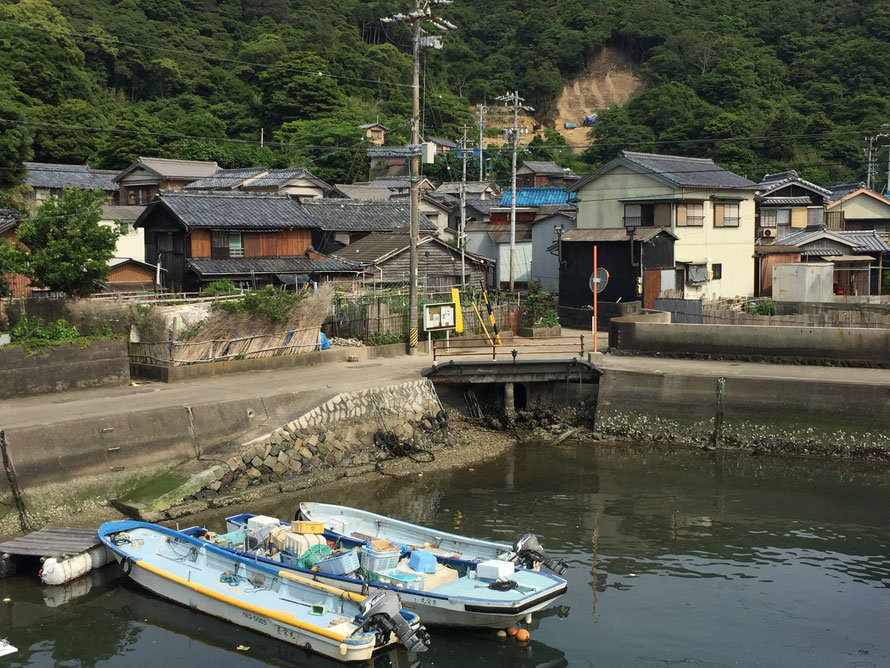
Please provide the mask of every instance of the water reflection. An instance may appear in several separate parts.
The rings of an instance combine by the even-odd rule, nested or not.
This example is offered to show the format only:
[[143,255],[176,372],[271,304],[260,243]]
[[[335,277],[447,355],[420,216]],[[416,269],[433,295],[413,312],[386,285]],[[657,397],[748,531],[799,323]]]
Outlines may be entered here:
[[[406,479],[383,478],[357,485],[348,481],[302,494],[213,512],[195,521],[219,529],[226,515],[247,510],[291,518],[300,499],[354,505],[446,530],[508,541],[528,529],[539,533],[546,549],[569,563],[569,593],[532,623],[532,643],[497,642],[491,632],[434,631],[432,651],[418,657],[397,650],[375,659],[374,667],[647,665],[686,664],[717,667],[734,663],[809,667],[815,665],[890,665],[890,640],[886,634],[887,588],[890,584],[890,529],[886,520],[890,486],[885,469],[832,462],[790,461],[637,448],[566,446],[524,449],[473,469]],[[52,596],[20,578],[0,586],[13,592],[14,608],[0,607],[0,629],[23,651],[14,665],[95,665],[120,663],[121,657],[150,666],[192,661],[204,665],[327,665],[324,660],[167,602],[132,587],[95,583]],[[86,624],[89,633],[103,635],[97,653],[71,636]]]

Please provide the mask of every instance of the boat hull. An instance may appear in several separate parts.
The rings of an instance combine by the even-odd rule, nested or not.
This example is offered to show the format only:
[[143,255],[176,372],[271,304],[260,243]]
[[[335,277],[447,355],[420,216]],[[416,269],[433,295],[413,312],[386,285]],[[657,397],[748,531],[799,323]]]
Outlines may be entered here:
[[[375,649],[373,642],[357,646],[321,637],[293,626],[283,624],[257,613],[233,607],[229,604],[146,569],[141,561],[133,561],[129,576],[133,581],[149,591],[172,602],[185,606],[274,638],[289,644],[342,661],[362,661],[370,659]],[[115,558],[120,565],[126,556],[116,553]],[[341,646],[346,648],[345,654],[341,650]]]

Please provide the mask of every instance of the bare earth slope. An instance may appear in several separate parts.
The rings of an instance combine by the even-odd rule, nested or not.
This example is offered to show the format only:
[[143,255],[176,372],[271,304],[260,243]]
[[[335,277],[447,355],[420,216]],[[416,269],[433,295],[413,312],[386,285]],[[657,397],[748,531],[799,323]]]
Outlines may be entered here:
[[[587,143],[586,136],[587,128],[580,127],[585,117],[611,105],[623,105],[643,90],[644,84],[635,78],[632,60],[619,50],[604,46],[594,57],[582,75],[567,83],[555,102],[554,120],[556,129],[563,133],[572,144]],[[578,129],[569,130],[565,128],[565,123],[577,123]]]

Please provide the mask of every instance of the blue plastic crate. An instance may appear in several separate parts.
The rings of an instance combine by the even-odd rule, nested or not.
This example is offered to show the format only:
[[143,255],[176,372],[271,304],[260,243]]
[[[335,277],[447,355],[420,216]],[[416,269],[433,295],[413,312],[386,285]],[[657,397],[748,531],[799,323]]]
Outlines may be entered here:
[[409,562],[409,566],[412,570],[424,573],[435,573],[437,565],[436,558],[432,553],[421,550],[413,550],[410,555]]
[[401,588],[417,590],[423,590],[425,583],[425,576],[392,569],[385,572],[380,572],[376,574],[376,581],[386,584]]

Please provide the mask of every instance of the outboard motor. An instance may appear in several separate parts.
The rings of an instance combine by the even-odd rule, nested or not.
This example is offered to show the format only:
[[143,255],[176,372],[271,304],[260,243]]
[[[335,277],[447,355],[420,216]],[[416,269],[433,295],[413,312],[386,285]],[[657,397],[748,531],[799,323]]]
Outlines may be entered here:
[[378,646],[383,644],[388,640],[390,632],[395,632],[399,640],[409,651],[418,652],[425,652],[429,648],[430,638],[425,628],[421,625],[415,630],[400,613],[401,603],[398,595],[393,592],[384,590],[379,590],[365,598],[361,606],[361,615],[364,621],[362,630],[376,632],[378,636]]
[[536,535],[531,533],[526,533],[519,536],[513,544],[513,548],[514,556],[512,560],[518,563],[525,568],[534,568],[537,563],[540,563],[557,575],[560,576],[564,574],[568,567],[563,561],[549,557],[544,551]]

